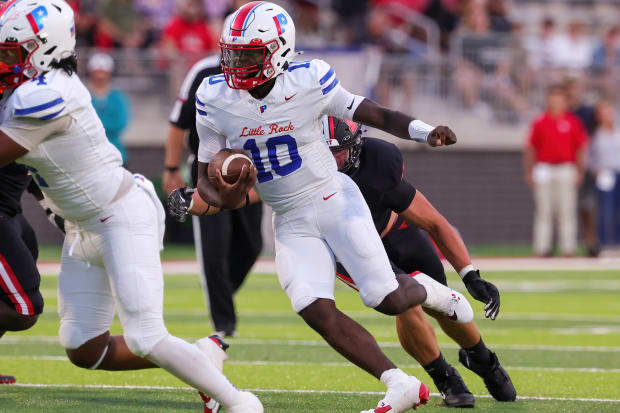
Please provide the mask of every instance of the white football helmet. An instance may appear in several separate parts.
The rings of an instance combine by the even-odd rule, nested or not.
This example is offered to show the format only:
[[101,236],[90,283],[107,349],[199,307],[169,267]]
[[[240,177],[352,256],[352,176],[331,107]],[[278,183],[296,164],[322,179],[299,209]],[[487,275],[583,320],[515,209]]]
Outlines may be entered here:
[[295,55],[295,28],[292,18],[283,8],[273,3],[261,1],[253,1],[241,7],[226,20],[220,41],[220,46],[222,54],[222,69],[229,87],[236,89],[242,89],[249,90],[284,72]]
[[52,69],[51,62],[58,62],[75,54],[75,33],[74,14],[72,9],[64,0],[11,0],[0,5],[0,92],[4,90],[17,87],[27,80]]

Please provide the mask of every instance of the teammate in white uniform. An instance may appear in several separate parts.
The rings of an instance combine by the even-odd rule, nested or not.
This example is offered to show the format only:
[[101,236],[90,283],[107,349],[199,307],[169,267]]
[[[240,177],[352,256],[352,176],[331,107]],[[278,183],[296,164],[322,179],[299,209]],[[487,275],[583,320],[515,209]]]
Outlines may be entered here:
[[[452,290],[427,283],[423,286],[405,275],[395,276],[373,224],[369,210],[359,190],[350,178],[339,172],[328,147],[321,138],[320,119],[325,114],[347,118],[384,130],[402,138],[428,141],[433,146],[454,143],[457,139],[447,127],[434,128],[401,113],[385,109],[362,97],[351,94],[341,86],[333,69],[322,60],[295,62],[295,29],[292,19],[284,9],[270,2],[254,1],[243,6],[225,23],[221,40],[223,74],[206,78],[196,94],[197,128],[200,137],[198,192],[190,199],[191,190],[175,190],[170,197],[171,212],[181,217],[188,209],[193,214],[212,213],[222,208],[234,208],[249,202],[248,191],[257,178],[256,191],[274,210],[277,273],[281,284],[291,300],[293,309],[333,347],[354,363],[385,383],[389,389],[375,412],[402,412],[428,400],[428,388],[419,381],[400,370],[382,353],[373,337],[358,324],[336,309],[334,299],[335,255],[355,277],[363,303],[385,314],[398,314],[415,305],[422,304],[451,315],[462,307]],[[244,168],[236,184],[225,184],[218,170],[219,183],[216,188],[206,177],[207,165],[218,151],[226,146],[227,138],[232,148],[244,150],[253,160],[255,168]]]
[[[162,244],[164,228],[164,211],[150,182],[140,175],[133,175],[123,168],[120,152],[106,140],[104,129],[91,104],[90,95],[75,73],[77,62],[75,55],[74,15],[70,6],[61,0],[9,1],[0,8],[0,88],[3,93],[0,110],[0,167],[14,160],[29,168],[54,212],[65,217],[67,233],[63,247],[58,295],[60,320],[59,338],[71,362],[85,369],[124,370],[161,367],[200,391],[212,396],[226,408],[227,412],[250,413],[263,412],[262,405],[253,394],[237,390],[214,364],[225,356],[216,344],[207,338],[191,344],[168,334],[163,321],[163,277],[159,254]],[[124,336],[110,336],[109,328],[113,320],[115,303],[124,329]]]

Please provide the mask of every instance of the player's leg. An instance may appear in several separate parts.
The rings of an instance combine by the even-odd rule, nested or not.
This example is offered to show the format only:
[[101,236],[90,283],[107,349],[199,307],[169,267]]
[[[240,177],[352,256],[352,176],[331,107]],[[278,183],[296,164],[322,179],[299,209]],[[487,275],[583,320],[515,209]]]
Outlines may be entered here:
[[144,357],[156,364],[203,393],[213,397],[232,413],[246,409],[260,413],[263,409],[258,399],[250,393],[243,392],[234,387],[215,365],[208,353],[197,344],[191,344],[169,334],[163,322],[163,276],[159,253],[163,233],[156,224],[163,221],[164,211],[155,194],[151,183],[145,180],[139,183],[139,188],[133,190],[112,208],[113,218],[103,223],[95,223],[91,231],[98,234],[99,251],[109,278],[123,328],[125,340],[130,350],[139,357]]
[[[43,299],[39,291],[40,277],[35,262],[37,254],[36,239],[29,225],[20,214],[15,217],[0,217],[0,269],[0,338],[8,331],[22,331],[31,328],[36,322],[43,309]],[[15,383],[15,377],[6,375],[0,375],[0,383]],[[30,241],[34,241],[34,246],[30,245]]]
[[[427,313],[435,318],[444,332],[462,348],[460,354],[467,354],[467,359],[476,365],[477,369],[492,394],[499,400],[514,400],[515,390],[508,376],[499,363],[496,356],[487,348],[475,323],[458,323],[442,314],[425,308]],[[383,240],[386,251],[394,265],[409,273],[416,271],[422,271],[441,283],[446,284],[445,272],[434,247],[425,232],[416,227],[399,225],[389,232]],[[421,361],[422,365],[433,380],[443,396],[446,405],[456,407],[474,406],[474,399],[456,369],[447,363],[441,353],[434,359]],[[401,342],[406,351],[419,361],[423,356],[418,348],[428,342],[432,337],[414,333],[420,330],[424,331],[424,326],[429,322],[424,318],[425,323],[415,314],[409,311],[397,318],[397,328]]]
[[374,226],[370,212],[358,187],[346,175],[340,174],[341,191],[324,202],[321,196],[315,201],[322,233],[330,247],[354,280],[359,289],[361,297],[365,305],[385,314],[397,315],[416,305],[422,305],[452,316],[457,315],[459,322],[470,322],[473,313],[467,299],[459,293],[448,288],[423,274],[414,279],[404,274],[395,275],[380,238]]
[[235,329],[236,319],[233,300],[233,287],[230,277],[230,261],[227,257],[231,254],[233,249],[232,244],[233,229],[232,222],[232,211],[224,211],[218,214],[196,218],[200,225],[200,247],[202,255],[202,261],[206,285],[205,293],[209,303],[209,308],[215,331],[219,332],[224,335],[231,335]]
[[[278,276],[282,287],[290,298],[294,311],[298,313],[310,327],[316,331],[337,351],[356,365],[378,378],[385,371],[395,367],[393,363],[382,353],[373,337],[360,325],[336,308],[334,300],[334,257],[326,243],[319,238],[307,236],[303,237],[284,235],[279,230],[276,236],[276,264]],[[351,343],[359,343],[353,347]]]
[[78,228],[67,222],[67,235],[64,242],[58,286],[58,310],[60,317],[59,337],[70,361],[77,366],[88,369],[113,370],[130,370],[157,367],[148,360],[137,356],[130,351],[122,335],[110,335],[109,330],[114,314],[114,298],[110,289],[109,280],[96,255],[91,235],[83,231],[78,232]]
[[337,309],[334,302],[334,274],[335,266],[333,254],[324,240],[317,236],[316,217],[312,208],[306,208],[298,212],[296,219],[285,216],[276,215],[274,220],[276,240],[276,264],[278,276],[282,287],[290,298],[294,310],[337,351],[353,363],[379,379],[389,388],[385,400],[397,411],[403,411],[428,400],[428,388],[415,378],[407,376],[402,370],[395,368],[394,364],[385,356],[372,336],[360,325]]
[[[233,221],[232,248],[229,254],[230,268],[230,279],[235,293],[240,288],[249,272],[256,261],[262,249],[262,235],[261,231],[262,211],[263,206],[261,202],[233,211]],[[239,255],[239,251],[244,252]]]

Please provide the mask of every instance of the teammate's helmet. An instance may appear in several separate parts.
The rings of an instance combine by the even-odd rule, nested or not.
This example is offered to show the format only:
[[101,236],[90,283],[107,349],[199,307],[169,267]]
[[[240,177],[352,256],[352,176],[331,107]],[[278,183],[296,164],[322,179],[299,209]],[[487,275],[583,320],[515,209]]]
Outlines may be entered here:
[[323,136],[328,146],[332,152],[338,152],[345,149],[349,149],[349,155],[346,161],[339,169],[340,172],[346,172],[353,168],[359,167],[359,158],[361,153],[362,145],[361,133],[362,134],[361,124],[355,122],[326,115],[322,119],[322,130]]
[[249,90],[284,72],[295,55],[295,28],[292,18],[283,8],[273,3],[260,1],[253,1],[241,7],[226,20],[220,41],[220,46],[222,54],[222,69],[228,85],[232,88]]
[[29,79],[52,69],[51,64],[71,56],[75,53],[75,34],[74,13],[70,6],[62,0],[10,0],[0,5],[0,92],[8,89],[15,88]]

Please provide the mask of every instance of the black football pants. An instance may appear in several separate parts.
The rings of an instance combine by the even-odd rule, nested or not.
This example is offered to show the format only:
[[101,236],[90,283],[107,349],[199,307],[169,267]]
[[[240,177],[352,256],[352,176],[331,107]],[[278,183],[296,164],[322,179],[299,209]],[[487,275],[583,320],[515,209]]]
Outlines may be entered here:
[[262,204],[258,203],[240,209],[229,211],[223,211],[215,215],[198,217],[200,241],[196,240],[196,244],[201,246],[203,268],[208,299],[212,320],[216,331],[234,332],[236,328],[236,315],[233,296],[243,283],[248,273],[258,257],[262,248],[261,222],[262,216]]

